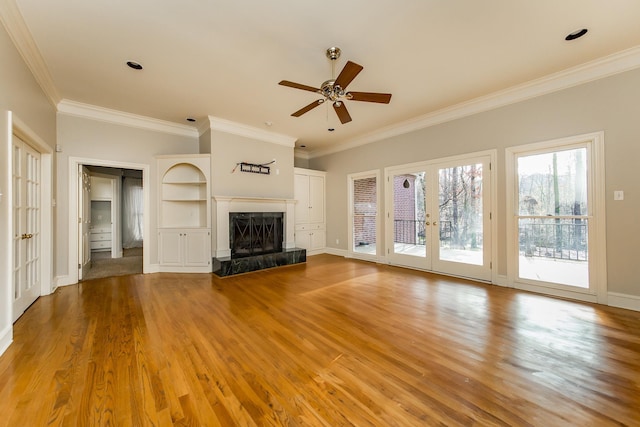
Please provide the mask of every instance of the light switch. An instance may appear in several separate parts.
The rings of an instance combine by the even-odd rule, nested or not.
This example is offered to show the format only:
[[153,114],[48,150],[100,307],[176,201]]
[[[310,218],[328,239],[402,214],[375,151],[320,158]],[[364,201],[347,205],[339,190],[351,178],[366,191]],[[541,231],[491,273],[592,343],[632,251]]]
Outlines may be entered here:
[[614,192],[614,200],[619,201],[624,200],[624,192],[621,190],[617,190],[615,191]]

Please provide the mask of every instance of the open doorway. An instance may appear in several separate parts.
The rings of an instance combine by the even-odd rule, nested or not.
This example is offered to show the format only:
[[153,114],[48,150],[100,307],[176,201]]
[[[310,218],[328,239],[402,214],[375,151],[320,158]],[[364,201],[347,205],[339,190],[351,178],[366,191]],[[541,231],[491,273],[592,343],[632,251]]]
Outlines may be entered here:
[[144,209],[143,170],[102,166],[82,165],[79,168],[79,181],[78,186],[79,202],[78,211],[80,215],[82,227],[79,233],[79,280],[88,280],[106,277],[143,273],[143,249]]

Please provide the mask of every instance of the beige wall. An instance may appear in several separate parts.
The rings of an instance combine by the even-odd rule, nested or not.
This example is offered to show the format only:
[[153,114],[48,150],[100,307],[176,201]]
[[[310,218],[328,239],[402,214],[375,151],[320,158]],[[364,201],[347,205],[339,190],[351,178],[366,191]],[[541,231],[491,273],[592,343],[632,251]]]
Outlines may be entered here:
[[[637,178],[638,164],[640,157],[640,70],[635,70],[544,96],[417,131],[342,152],[310,160],[310,168],[327,171],[327,245],[338,249],[347,250],[347,174],[414,162],[491,149],[498,149],[498,218],[498,273],[506,276],[505,175],[505,147],[513,146],[598,131],[605,131],[606,192],[608,288],[610,292],[640,296],[640,264],[637,260],[636,247],[640,241],[640,185]],[[611,197],[614,190],[625,190],[625,201],[614,202]],[[340,239],[341,245],[335,245],[336,239]]]
[[[293,147],[267,142],[214,130],[211,130],[212,186],[212,195],[275,198],[293,198]],[[277,163],[270,165],[271,171],[270,175],[241,172],[239,167],[232,173],[236,163],[243,162],[258,164],[267,163],[275,159]]]
[[[0,354],[11,340],[12,330],[11,314],[12,310],[12,290],[11,267],[9,257],[11,250],[11,229],[10,216],[11,202],[7,197],[11,183],[10,167],[11,149],[11,124],[9,120],[9,110],[36,134],[44,143],[54,147],[56,133],[55,110],[33,77],[13,45],[3,26],[0,25],[0,186],[0,191],[3,195],[0,201]],[[42,179],[52,180],[54,176],[49,176]]]
[[197,137],[174,135],[156,131],[136,128],[58,113],[58,143],[63,151],[57,155],[58,173],[58,195],[56,227],[64,238],[56,239],[55,246],[57,257],[55,267],[55,274],[60,277],[68,275],[69,253],[68,238],[73,238],[75,231],[69,229],[69,157],[97,160],[101,162],[123,162],[150,166],[150,182],[144,182],[144,186],[150,186],[150,207],[144,211],[150,213],[151,236],[145,236],[145,244],[149,250],[151,264],[157,264],[157,242],[155,230],[157,225],[157,170],[154,156],[164,154],[189,154],[198,153],[199,145]]
[[300,157],[295,157],[294,160],[294,165],[295,167],[308,169],[310,167],[309,164],[309,159]]

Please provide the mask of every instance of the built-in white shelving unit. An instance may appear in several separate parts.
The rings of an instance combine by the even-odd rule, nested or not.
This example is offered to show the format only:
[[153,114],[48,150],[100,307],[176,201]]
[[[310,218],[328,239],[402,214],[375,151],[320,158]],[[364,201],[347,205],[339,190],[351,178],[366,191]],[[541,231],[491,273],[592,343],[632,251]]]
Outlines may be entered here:
[[210,156],[206,155],[157,156],[160,183],[159,206],[159,259],[161,271],[188,272],[211,272],[211,255]]

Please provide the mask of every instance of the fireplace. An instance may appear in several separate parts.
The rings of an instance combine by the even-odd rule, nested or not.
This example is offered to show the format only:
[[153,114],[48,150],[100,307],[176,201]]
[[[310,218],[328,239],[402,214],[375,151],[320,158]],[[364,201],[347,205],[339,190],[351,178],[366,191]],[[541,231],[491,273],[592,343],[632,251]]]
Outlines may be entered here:
[[283,248],[283,222],[284,214],[281,212],[231,212],[229,215],[229,243],[231,251],[231,258],[239,258],[281,252]]
[[306,250],[295,247],[295,230],[294,209],[296,201],[292,199],[281,199],[244,197],[214,196],[214,245],[215,255],[212,260],[212,272],[220,277],[224,277],[276,267],[306,262]]

